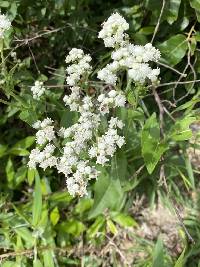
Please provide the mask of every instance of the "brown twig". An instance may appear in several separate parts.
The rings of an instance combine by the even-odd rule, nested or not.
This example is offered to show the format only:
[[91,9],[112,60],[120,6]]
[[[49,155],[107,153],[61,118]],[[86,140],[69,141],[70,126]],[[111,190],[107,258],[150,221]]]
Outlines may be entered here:
[[171,70],[180,75],[184,75],[182,76],[185,77],[188,75],[180,72],[176,69],[164,63],[160,62],[155,62],[159,65],[162,66]]
[[[159,87],[162,87],[172,85],[176,85],[177,83],[177,85],[181,84],[185,84],[196,83],[200,82],[200,79],[196,80],[192,80],[188,81],[178,82],[177,81],[171,82],[160,84],[157,85],[157,89]],[[149,87],[151,87],[150,85]]]
[[46,35],[58,32],[59,31],[64,29],[65,28],[67,27],[65,26],[66,27],[62,27],[55,29],[51,30],[47,30],[44,32],[40,34],[36,33],[36,35],[32,37],[23,39],[15,39],[14,41],[23,43],[24,46],[24,44],[28,44],[28,42],[30,42],[34,40],[44,36],[45,35]]
[[153,42],[155,37],[157,32],[158,32],[158,31],[160,24],[161,20],[164,10],[166,2],[167,1],[163,0],[162,3],[162,5],[160,13],[156,26],[154,30],[153,36],[151,42],[152,44]]
[[40,71],[37,65],[37,63],[35,59],[35,57],[30,46],[29,42],[27,42],[28,47],[31,55],[33,59],[34,64],[38,73],[40,74]]

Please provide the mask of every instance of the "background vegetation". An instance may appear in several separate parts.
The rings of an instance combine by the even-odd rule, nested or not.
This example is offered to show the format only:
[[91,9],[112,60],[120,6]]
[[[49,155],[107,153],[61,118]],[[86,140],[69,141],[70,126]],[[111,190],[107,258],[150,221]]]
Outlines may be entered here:
[[[0,0],[1,12],[8,14],[13,26],[4,39],[0,78],[0,189],[0,259],[2,267],[14,267],[93,266],[111,266],[196,267],[200,266],[199,180],[200,167],[200,139],[199,125],[200,111],[199,107],[200,97],[199,83],[200,75],[200,4],[199,0],[145,0],[141,1],[65,0],[16,0],[8,1]],[[105,65],[109,55],[109,50],[102,58],[103,44],[97,37],[100,25],[114,10],[120,12],[130,24],[129,33],[134,44],[145,44],[151,41],[161,51],[162,59],[158,64],[161,69],[161,81],[157,88],[131,88],[127,95],[130,109],[117,111],[126,124],[124,135],[127,141],[125,152],[118,151],[109,168],[103,170],[103,174],[96,183],[91,183],[88,196],[84,198],[72,198],[66,191],[64,177],[51,170],[45,172],[29,170],[27,166],[29,152],[35,141],[34,134],[31,124],[44,116],[49,116],[65,126],[71,124],[74,118],[59,100],[65,91],[65,56],[71,48],[78,47],[91,54],[94,60],[93,64]],[[49,89],[46,98],[40,101],[33,100],[29,87],[38,79],[43,80]],[[95,84],[95,72],[92,78]]]

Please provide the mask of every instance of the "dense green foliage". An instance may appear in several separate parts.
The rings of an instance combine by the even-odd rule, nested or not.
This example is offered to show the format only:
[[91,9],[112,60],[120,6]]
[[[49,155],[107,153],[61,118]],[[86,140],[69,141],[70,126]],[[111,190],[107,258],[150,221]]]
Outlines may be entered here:
[[[199,83],[200,75],[200,0],[168,0],[164,1],[152,0],[133,1],[51,0],[40,1],[26,0],[0,0],[1,12],[8,14],[13,26],[6,34],[4,40],[0,45],[1,54],[0,91],[0,211],[0,260],[3,267],[14,267],[97,266],[196,267],[200,266],[199,179],[199,165],[192,165],[188,152],[190,148],[199,149],[199,132],[192,132],[191,124],[197,127],[200,119],[200,111],[199,107],[200,97]],[[63,126],[67,126],[76,120],[76,115],[68,110],[60,100],[66,91],[65,80],[65,56],[72,47],[79,47],[93,56],[93,65],[104,66],[107,62],[110,52],[103,47],[103,43],[97,36],[101,23],[114,11],[120,12],[130,24],[129,35],[135,44],[145,44],[153,39],[153,44],[160,49],[162,58],[158,65],[161,69],[160,82],[156,88],[131,85],[127,90],[128,108],[117,109],[117,114],[125,124],[124,135],[126,139],[126,147],[116,152],[109,167],[102,168],[102,174],[96,182],[91,182],[88,189],[88,196],[83,198],[72,198],[66,190],[64,177],[51,169],[34,171],[27,168],[28,155],[35,142],[35,130],[30,126],[37,120],[49,116]],[[153,207],[160,201],[170,209],[177,222],[180,235],[180,249],[173,254],[164,245],[161,237],[157,236],[157,240],[146,240],[137,236],[135,232],[140,226],[138,215],[132,211],[134,200],[145,196],[145,207]],[[119,250],[113,242],[122,239],[122,231],[135,243],[129,247],[132,253],[139,252],[130,265],[126,264]],[[45,82],[45,86],[49,88],[45,97],[38,101],[32,98],[30,87],[39,79]],[[91,90],[96,90],[96,73],[92,73]],[[180,218],[179,211],[184,208],[184,219]],[[110,241],[112,249],[107,252],[106,247]],[[16,59],[10,56],[14,51],[18,54]],[[122,76],[122,89],[126,86]],[[140,257],[140,251],[146,252]]]

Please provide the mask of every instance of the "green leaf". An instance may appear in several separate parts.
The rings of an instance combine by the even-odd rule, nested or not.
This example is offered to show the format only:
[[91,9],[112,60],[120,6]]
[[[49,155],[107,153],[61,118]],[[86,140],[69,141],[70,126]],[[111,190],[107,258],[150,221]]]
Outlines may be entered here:
[[12,149],[8,152],[11,154],[19,156],[28,156],[29,155],[29,151],[25,149],[17,148],[16,149]]
[[195,117],[187,116],[186,117],[180,120],[175,121],[177,122],[173,126],[170,131],[169,138],[170,138],[175,141],[182,141],[190,139],[192,136],[192,131],[189,127],[192,123],[196,121],[196,119]]
[[174,267],[184,267],[184,258],[185,250],[187,249],[184,248],[181,254],[175,264]]
[[122,181],[126,180],[127,164],[127,160],[126,155],[123,150],[119,150],[114,156],[112,159],[111,166],[111,176],[115,179],[120,179],[118,180]]
[[26,165],[24,166],[24,165],[18,168],[16,173],[15,174],[14,181],[16,186],[18,185],[26,179],[27,170],[27,166]]
[[156,114],[154,112],[151,117],[147,119],[143,129],[142,132],[141,138],[142,154],[149,174],[151,174],[156,166],[162,155],[168,148],[167,144],[166,144],[160,140],[160,130],[159,125],[156,118]]
[[4,145],[0,144],[0,158],[6,155],[7,147],[7,145]]
[[46,250],[43,252],[44,266],[45,267],[52,267],[56,266],[54,264],[53,254],[54,255],[52,250],[48,249],[50,250]]
[[13,183],[13,181],[15,173],[13,163],[11,159],[12,158],[9,158],[6,165],[6,178],[7,176],[8,183],[12,185]]
[[124,227],[134,227],[138,226],[137,222],[130,216],[126,214],[117,212],[111,212],[111,216],[112,220],[113,220],[121,226]]
[[59,211],[57,207],[56,207],[51,211],[50,215],[50,219],[53,225],[56,225],[58,222],[60,218],[60,216]]
[[195,95],[194,96],[190,101],[188,101],[185,103],[177,107],[172,113],[182,110],[187,109],[190,113],[190,110],[192,110],[196,104],[200,102],[200,90],[199,93],[198,93]]
[[195,35],[194,36],[197,42],[200,42],[200,32],[199,31],[195,32]]
[[152,267],[162,267],[160,266],[164,267],[164,259],[163,244],[162,240],[159,237],[158,239],[153,252],[153,262]]
[[12,20],[16,17],[17,13],[17,9],[18,5],[17,2],[13,1],[11,4],[8,14],[10,19]]
[[75,210],[74,210],[76,214],[81,214],[89,210],[89,208],[90,210],[92,206],[94,201],[95,200],[87,198],[85,199],[81,199],[77,205],[75,206]]
[[192,188],[195,189],[195,180],[192,166],[191,162],[188,156],[187,158],[186,156],[185,161],[186,169],[188,174],[188,178],[189,177]]
[[22,121],[24,121],[30,125],[32,126],[34,122],[36,122],[38,120],[38,116],[37,115],[34,111],[24,110],[20,112],[19,117]]
[[114,209],[118,210],[122,201],[123,197],[123,193],[121,185],[119,179],[113,179],[105,172],[101,174],[96,183],[95,186],[94,193],[95,191],[94,200],[94,204],[90,212],[89,213],[89,218],[93,218],[104,212],[107,209]]
[[18,236],[19,235],[26,243],[26,247],[29,248],[33,247],[34,245],[34,239],[31,232],[30,231],[27,227],[22,227],[24,228],[17,228],[14,230]]
[[32,223],[35,227],[37,225],[40,219],[42,210],[42,196],[41,189],[40,178],[38,172],[36,172],[35,179],[35,186],[33,198],[33,206],[32,215],[33,215]]
[[113,220],[108,219],[107,222],[107,226],[110,232],[115,235],[119,232],[118,231],[115,225],[112,221]]
[[10,4],[8,1],[1,1],[0,3],[0,7],[8,8]]
[[162,57],[166,63],[173,66],[179,63],[185,55],[187,51],[188,47],[186,38],[185,36],[181,34],[176,34],[178,35],[173,36],[164,42],[158,45],[158,47],[161,53]]
[[48,178],[47,177],[43,177],[45,178],[41,179],[41,185],[42,195],[46,195],[51,194],[52,190],[51,192],[50,182]]
[[33,136],[30,136],[26,137],[27,138],[21,140],[14,145],[9,151],[10,154],[12,154],[20,156],[25,156],[29,155],[29,151],[27,150],[26,149],[30,147],[34,142],[35,141],[35,137]]
[[33,136],[29,136],[17,142],[13,147],[14,148],[21,148],[26,149],[30,147],[35,141],[35,137]]
[[67,192],[62,192],[62,191],[60,192],[56,192],[51,195],[50,194],[49,200],[56,203],[62,202],[67,203],[72,202],[70,201],[74,198]]
[[85,229],[85,227],[83,223],[75,219],[71,219],[71,220],[62,223],[57,226],[60,231],[71,234],[75,236],[80,236]]
[[127,95],[127,99],[130,105],[131,104],[133,106],[137,105],[136,104],[136,100],[133,90],[129,90]]
[[195,9],[196,14],[198,22],[200,22],[200,1],[198,0],[189,0],[191,7]]
[[61,120],[60,125],[65,128],[69,127],[77,121],[78,117],[78,113],[73,111],[70,111],[66,109],[64,111],[60,112],[60,114]]
[[33,267],[43,267],[43,266],[40,260],[38,259],[37,259],[33,261]]
[[35,170],[33,169],[28,169],[27,177],[28,179],[29,186],[31,186],[34,180],[35,174]]
[[89,228],[87,231],[87,234],[89,238],[94,238],[94,237],[100,230],[105,224],[105,217],[100,215],[100,216],[97,217],[95,221]]
[[47,211],[49,211],[47,206],[45,202],[42,208],[42,213],[38,224],[37,225],[37,229],[44,229],[44,231],[47,227],[49,222],[49,218],[48,214],[49,212]]
[[146,26],[148,27],[144,27],[139,30],[139,33],[146,35],[150,35],[153,34],[154,30],[154,27],[152,26]]
[[166,8],[167,14],[166,13],[166,18],[169,24],[171,24],[175,22],[177,20],[180,6],[181,2],[181,0],[171,0],[167,1],[168,4]]
[[191,182],[184,174],[180,169],[181,168],[176,167],[176,169],[180,175],[183,180],[184,183],[187,190],[189,191],[189,187],[193,188]]
[[12,261],[5,261],[2,265],[2,267],[20,267],[20,264],[17,263]]

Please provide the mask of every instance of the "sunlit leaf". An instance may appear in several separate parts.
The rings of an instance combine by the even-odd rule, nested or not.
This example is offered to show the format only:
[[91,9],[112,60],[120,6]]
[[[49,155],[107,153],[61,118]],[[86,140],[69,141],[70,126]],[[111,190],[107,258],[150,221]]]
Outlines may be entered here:
[[175,35],[170,38],[162,43],[158,45],[159,50],[161,51],[162,59],[167,63],[173,66],[179,63],[185,55],[187,51],[188,47],[187,41],[185,36],[181,34],[176,34],[178,35]]
[[36,173],[35,178],[35,185],[33,197],[33,202],[32,215],[33,215],[32,219],[32,223],[35,227],[37,225],[40,219],[42,210],[42,195],[41,191],[40,178],[38,173]]
[[102,173],[100,177],[98,179],[95,185],[95,190],[94,188],[95,193],[94,200],[94,204],[90,212],[89,213],[89,218],[93,218],[102,213],[107,209],[114,209],[118,210],[122,201],[123,197],[123,193],[121,185],[119,179],[118,180],[116,176],[115,180],[106,173]]
[[184,261],[185,263],[184,258],[185,250],[187,249],[184,248],[178,259],[175,264],[174,267],[184,267]]
[[56,225],[58,223],[60,216],[59,211],[57,207],[56,207],[51,211],[50,215],[50,219],[53,225]]
[[159,237],[154,248],[153,255],[153,262],[152,267],[159,267],[163,266],[164,267],[164,258],[163,243],[161,239]]

